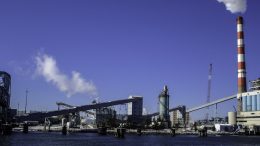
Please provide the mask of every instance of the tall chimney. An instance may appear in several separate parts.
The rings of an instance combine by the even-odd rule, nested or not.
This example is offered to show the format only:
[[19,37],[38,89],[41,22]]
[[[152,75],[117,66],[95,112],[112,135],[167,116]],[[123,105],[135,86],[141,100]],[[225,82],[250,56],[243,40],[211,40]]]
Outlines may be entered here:
[[[246,77],[246,72],[245,55],[245,49],[244,40],[243,23],[243,17],[239,16],[237,19],[237,47],[238,55],[237,53],[238,61],[238,94],[240,94],[244,92],[247,92]],[[240,112],[242,109],[242,104],[241,95],[239,99],[238,97],[238,111]]]

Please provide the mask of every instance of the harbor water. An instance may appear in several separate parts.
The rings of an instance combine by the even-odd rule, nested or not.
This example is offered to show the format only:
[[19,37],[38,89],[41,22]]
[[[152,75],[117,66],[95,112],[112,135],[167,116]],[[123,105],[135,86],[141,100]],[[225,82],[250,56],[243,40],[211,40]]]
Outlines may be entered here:
[[22,133],[18,132],[15,132],[8,136],[0,136],[0,146],[75,146],[82,146],[86,145],[91,146],[91,145],[98,146],[143,146],[161,146],[159,145],[166,146],[172,146],[172,145],[176,146],[180,145],[193,146],[204,146],[208,145],[223,146],[260,146],[260,136],[217,136],[199,137],[195,135],[179,135],[172,137],[169,135],[145,135],[139,136],[132,134],[126,134],[124,139],[117,138],[112,135],[101,136],[96,133],[71,133],[67,135],[63,135],[58,132],[45,133],[47,132],[31,132],[27,134]]

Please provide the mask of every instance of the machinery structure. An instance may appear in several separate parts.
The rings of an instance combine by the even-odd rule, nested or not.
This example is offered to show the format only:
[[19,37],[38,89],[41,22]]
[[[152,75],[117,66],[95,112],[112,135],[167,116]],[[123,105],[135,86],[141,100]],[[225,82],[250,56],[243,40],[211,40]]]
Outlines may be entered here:
[[5,123],[10,121],[10,115],[9,117],[10,111],[10,105],[11,89],[11,76],[7,72],[1,71],[0,72],[0,123]]
[[250,87],[250,91],[253,91],[260,90],[260,78],[257,79],[252,81],[250,81],[251,85]]
[[[106,107],[128,103],[132,102],[135,103],[143,104],[142,101],[143,101],[142,98],[132,98],[130,99],[125,99],[112,101],[99,103],[89,104],[90,105],[76,106],[77,107],[72,106],[70,106],[74,108],[62,109],[54,111],[45,112],[31,113],[25,116],[21,116],[17,117],[18,122],[29,121],[37,121],[44,122],[46,118],[54,116],[67,115],[74,113],[77,113],[83,111],[83,112],[94,109],[103,109]],[[66,105],[63,103],[57,103],[60,105]],[[106,112],[108,111],[103,111]]]
[[[101,107],[103,108],[94,109],[83,111],[81,111],[77,113],[71,113],[68,115],[66,115],[69,123],[70,126],[71,124],[71,127],[76,127],[76,125],[84,126],[85,125],[92,128],[100,127],[100,126],[104,125],[108,127],[115,125],[116,117],[116,111],[109,107]],[[61,110],[61,106],[62,107],[66,109],[72,109],[77,107],[78,106],[73,106],[65,103],[63,102],[56,102],[57,106],[58,106],[58,110]],[[81,112],[87,114],[88,119],[85,118],[87,117],[82,116]],[[97,103],[95,102],[94,102],[92,103]],[[64,118],[64,115],[63,116]],[[86,122],[87,121],[89,122]]]
[[[169,116],[171,112],[173,116],[171,117],[172,116],[168,117],[171,118],[170,120],[173,125],[172,126],[177,123],[182,125],[184,127],[186,126],[188,121],[189,121],[189,114],[190,113],[186,112],[186,106],[182,105],[179,105],[179,106],[172,108],[169,109]],[[159,116],[159,112],[157,112],[150,114],[142,116],[145,117],[147,119],[153,117]],[[181,123],[180,120],[179,121],[178,117],[176,117],[173,115],[177,113],[179,113],[181,118]]]
[[0,71],[0,133],[4,135],[6,134],[10,134],[12,130],[11,124],[12,120],[12,116],[13,117],[15,113],[16,115],[16,110],[12,110],[10,107],[11,89],[11,77],[9,73],[2,71]]
[[169,92],[167,86],[164,86],[164,88],[162,92],[160,93],[158,99],[159,97],[159,118],[160,122],[162,122],[165,127],[170,127],[170,122],[169,107]]

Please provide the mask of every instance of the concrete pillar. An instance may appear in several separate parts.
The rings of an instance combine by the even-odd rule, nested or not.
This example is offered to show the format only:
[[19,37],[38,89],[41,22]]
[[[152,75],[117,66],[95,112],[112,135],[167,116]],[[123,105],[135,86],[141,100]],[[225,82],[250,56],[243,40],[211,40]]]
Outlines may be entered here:
[[106,135],[107,133],[107,127],[99,127],[98,130],[98,134],[102,135]]
[[137,131],[137,135],[139,136],[143,135],[142,134],[141,128],[138,128]]
[[12,131],[12,126],[9,124],[5,124],[1,125],[3,127],[0,127],[0,129],[1,135],[10,135]]
[[124,138],[124,137],[126,130],[125,128],[118,128],[117,127],[115,136],[119,138]]
[[25,123],[23,125],[23,133],[28,133],[28,125],[29,124]]
[[62,128],[62,134],[65,135],[67,134],[67,129],[66,125],[63,125]]
[[173,128],[171,128],[171,136],[175,136],[175,129]]

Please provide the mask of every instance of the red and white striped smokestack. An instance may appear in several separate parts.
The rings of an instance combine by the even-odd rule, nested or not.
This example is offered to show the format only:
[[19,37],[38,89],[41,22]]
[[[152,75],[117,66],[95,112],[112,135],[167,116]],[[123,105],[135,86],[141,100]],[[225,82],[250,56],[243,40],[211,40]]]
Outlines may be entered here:
[[243,23],[243,19],[240,15],[237,19],[237,39],[238,55],[238,93],[242,93],[247,91],[246,80],[246,72],[245,55],[245,49],[244,40]]
[[[238,55],[237,53],[238,61],[238,94],[242,93],[247,91],[246,78],[246,72],[245,55],[245,49],[244,40],[243,23],[243,17],[239,16],[237,19],[237,45]],[[238,104],[238,111],[241,111],[242,109],[242,103],[241,99],[239,99]]]

